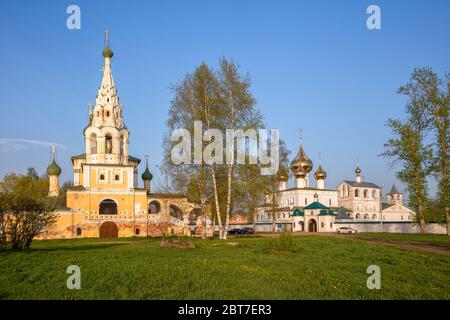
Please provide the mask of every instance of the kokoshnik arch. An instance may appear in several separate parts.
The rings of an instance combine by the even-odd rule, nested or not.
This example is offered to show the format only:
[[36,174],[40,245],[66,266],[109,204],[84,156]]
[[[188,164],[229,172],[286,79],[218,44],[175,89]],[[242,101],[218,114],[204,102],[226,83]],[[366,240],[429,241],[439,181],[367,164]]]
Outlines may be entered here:
[[[85,144],[85,153],[72,157],[74,187],[67,190],[66,201],[67,210],[59,210],[57,223],[53,229],[44,234],[42,238],[101,237],[158,236],[168,233],[190,235],[191,229],[198,233],[202,232],[202,226],[197,205],[189,202],[185,196],[177,194],[151,193],[152,175],[148,168],[148,159],[146,163],[146,169],[141,176],[144,182],[144,188],[138,188],[138,166],[141,160],[129,154],[129,131],[124,123],[122,109],[113,79],[111,68],[111,59],[114,53],[109,47],[107,30],[106,32],[106,43],[102,54],[104,58],[103,76],[98,92],[95,105],[89,112],[89,122],[83,131]],[[59,196],[58,177],[62,171],[55,161],[55,151],[53,148],[53,160],[47,170],[50,181],[49,196]]]

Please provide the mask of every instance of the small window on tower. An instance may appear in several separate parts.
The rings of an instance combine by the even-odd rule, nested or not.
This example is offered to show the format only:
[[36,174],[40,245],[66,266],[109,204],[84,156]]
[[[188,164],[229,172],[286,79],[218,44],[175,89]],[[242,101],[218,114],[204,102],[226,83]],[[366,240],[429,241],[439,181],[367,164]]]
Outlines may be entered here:
[[105,177],[102,173],[100,176],[100,180],[104,180],[105,178]]
[[115,179],[117,182],[120,178],[119,177],[119,175],[115,175]]
[[82,230],[79,226],[76,230],[76,234],[77,236],[81,236],[82,234]]
[[107,102],[109,102],[109,98],[107,98]]
[[139,235],[140,234],[140,230],[141,229],[137,228],[135,230],[135,235]]
[[[106,114],[108,118],[110,116],[110,112],[108,110]],[[108,99],[108,101],[109,101],[109,100]]]

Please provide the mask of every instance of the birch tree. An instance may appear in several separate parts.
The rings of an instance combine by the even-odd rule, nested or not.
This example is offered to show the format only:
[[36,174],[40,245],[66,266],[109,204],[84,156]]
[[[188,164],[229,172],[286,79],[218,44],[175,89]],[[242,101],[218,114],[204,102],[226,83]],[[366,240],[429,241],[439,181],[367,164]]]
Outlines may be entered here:
[[427,182],[427,178],[432,171],[432,153],[431,146],[425,143],[424,139],[427,133],[430,129],[430,120],[427,112],[428,100],[418,91],[417,91],[412,79],[408,84],[399,88],[398,93],[406,95],[409,99],[406,108],[406,113],[407,117],[404,121],[397,119],[389,119],[387,124],[392,130],[394,136],[387,141],[384,146],[386,150],[381,155],[393,159],[393,162],[400,162],[402,167],[396,174],[399,179],[406,184],[409,194],[409,201],[417,213],[417,218],[419,222],[421,233],[425,233],[426,219],[425,209],[428,201]]

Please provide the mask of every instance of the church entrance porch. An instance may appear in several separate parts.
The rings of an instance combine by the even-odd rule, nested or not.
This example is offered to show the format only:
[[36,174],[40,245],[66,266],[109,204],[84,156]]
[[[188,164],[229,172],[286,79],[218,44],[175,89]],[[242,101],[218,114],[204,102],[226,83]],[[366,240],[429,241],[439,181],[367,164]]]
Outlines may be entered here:
[[106,221],[108,222],[104,222],[100,227],[100,238],[117,238],[118,236],[118,228],[116,224],[110,221]]
[[308,224],[308,232],[317,232],[317,222],[313,219],[311,219]]

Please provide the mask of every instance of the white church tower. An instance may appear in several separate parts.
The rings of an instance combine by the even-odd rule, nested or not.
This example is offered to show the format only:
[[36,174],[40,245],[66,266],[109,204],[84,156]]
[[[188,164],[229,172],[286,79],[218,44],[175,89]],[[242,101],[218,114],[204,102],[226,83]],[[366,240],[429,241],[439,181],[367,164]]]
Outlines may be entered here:
[[390,205],[403,205],[403,195],[396,187],[394,183],[389,193],[387,195],[387,203]]
[[129,134],[127,129],[124,125],[122,115],[122,107],[119,102],[119,98],[117,94],[117,90],[114,83],[111,68],[111,60],[113,53],[109,46],[109,41],[108,32],[106,29],[106,36],[105,47],[102,53],[104,59],[103,78],[97,94],[95,107],[90,112],[90,124],[85,128],[84,133],[86,149],[86,158],[88,163],[124,164],[128,164],[128,140]]

